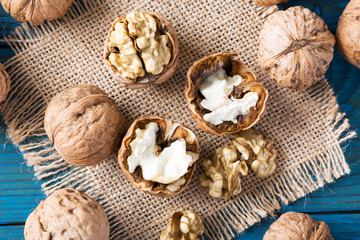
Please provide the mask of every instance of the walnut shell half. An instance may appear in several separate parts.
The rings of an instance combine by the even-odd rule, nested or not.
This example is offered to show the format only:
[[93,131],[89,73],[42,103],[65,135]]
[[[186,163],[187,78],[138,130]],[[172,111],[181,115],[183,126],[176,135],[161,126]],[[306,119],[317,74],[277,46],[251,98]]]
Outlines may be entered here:
[[333,240],[328,225],[324,222],[320,221],[316,221],[310,216],[306,214],[293,212],[288,212],[281,215],[279,219],[273,223],[265,234],[262,240],[326,240]]
[[358,68],[360,68],[360,8],[360,0],[351,0],[346,7],[343,13],[340,17],[337,28],[336,33],[337,47],[339,51],[344,57],[345,59]]
[[[258,121],[265,109],[265,104],[268,97],[268,93],[261,83],[257,82],[254,74],[247,68],[243,62],[232,58],[239,54],[234,52],[227,53],[219,53],[208,56],[194,63],[188,71],[187,76],[188,81],[185,87],[185,93],[188,105],[191,113],[198,125],[202,130],[211,134],[218,135],[234,133],[250,128]],[[237,86],[234,86],[231,96],[239,100],[245,93],[252,92],[258,93],[259,97],[255,107],[250,108],[250,112],[246,115],[241,115],[237,116],[237,123],[226,121],[218,125],[213,124],[204,120],[204,115],[210,111],[201,106],[200,103],[204,98],[200,92],[200,87],[204,80],[220,70],[225,70],[228,76],[240,75],[244,81]]]
[[[145,12],[141,11],[136,11],[120,17],[114,21],[105,41],[104,46],[104,56],[106,64],[114,78],[117,79],[122,86],[132,89],[142,88],[147,87],[153,84],[158,84],[162,83],[171,77],[176,70],[179,64],[179,60],[178,56],[179,50],[179,43],[174,29],[169,21],[164,17],[156,13]],[[166,46],[170,51],[171,57],[167,63],[160,68],[162,72],[150,72],[147,67],[154,64],[158,64],[160,58],[164,53],[164,49],[159,48],[161,41],[155,39],[164,39],[160,37],[168,38]],[[119,40],[118,44],[122,44],[122,47],[111,46],[112,33],[114,32],[117,23],[122,24],[124,34]],[[127,76],[115,66],[109,57],[113,53],[120,54],[117,65],[121,65],[120,69],[133,72]],[[156,23],[156,31],[152,36],[151,27],[152,23],[148,23],[143,19],[148,19],[153,18]],[[126,19],[130,16],[136,16],[140,14],[138,22],[130,22]],[[154,58],[146,62],[146,60],[149,56]],[[129,30],[130,25],[135,29]],[[158,71],[157,67],[154,71]]]
[[8,93],[10,89],[10,78],[7,72],[2,64],[0,62],[0,108],[1,108],[3,104],[6,99]]
[[279,11],[269,16],[265,22],[259,36],[259,43],[258,60],[261,66],[269,73],[271,78],[276,81],[280,85],[288,88],[301,90],[309,87],[322,79],[333,57],[335,38],[329,30],[325,22],[317,15],[308,9],[300,6],[288,8],[286,11]]
[[33,0],[35,1],[29,0],[1,0],[2,5],[5,11],[9,13],[12,17],[19,21],[24,22],[28,22],[33,25],[40,25],[45,21],[49,21],[57,19],[65,15],[68,11],[74,0]]
[[108,97],[104,91],[97,87],[92,85],[75,85],[58,94],[51,100],[46,109],[44,123],[46,132],[58,152],[68,163],[78,166],[89,166],[97,164],[108,158],[113,151],[119,146],[121,136],[124,130],[125,123],[124,118],[112,99]]
[[103,207],[84,193],[75,189],[65,188],[56,191],[40,203],[37,207],[27,218],[24,231],[25,240],[56,240],[71,239],[104,240],[109,239],[110,226]]
[[285,3],[289,1],[287,0],[253,0],[257,5],[268,6],[277,5],[275,4]]
[[145,129],[149,123],[156,123],[159,129],[157,132],[156,143],[158,148],[156,154],[159,154],[172,143],[180,139],[185,140],[186,146],[186,150],[194,154],[196,161],[199,156],[201,149],[197,138],[191,130],[181,125],[172,123],[170,120],[155,116],[145,116],[134,121],[128,130],[122,142],[118,155],[118,161],[122,171],[129,181],[139,189],[157,197],[170,197],[181,193],[189,183],[196,166],[196,162],[193,162],[188,168],[186,173],[181,178],[174,182],[167,184],[146,180],[143,177],[141,166],[138,166],[132,174],[129,170],[128,158],[132,153],[132,149],[130,145],[136,137],[136,129]]

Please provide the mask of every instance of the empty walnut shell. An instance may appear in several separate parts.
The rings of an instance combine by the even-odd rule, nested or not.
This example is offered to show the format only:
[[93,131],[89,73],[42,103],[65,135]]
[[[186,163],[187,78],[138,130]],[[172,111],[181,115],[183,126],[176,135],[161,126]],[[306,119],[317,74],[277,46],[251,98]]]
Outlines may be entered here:
[[258,60],[261,65],[279,85],[289,88],[302,90],[307,88],[321,80],[326,72],[333,57],[335,39],[324,21],[317,15],[306,8],[299,6],[290,8],[285,11],[279,11],[269,16],[265,22],[259,37],[259,45]]
[[344,57],[345,59],[358,68],[360,68],[360,40],[359,42],[360,36],[360,0],[351,0],[346,7],[343,13],[340,17],[336,33],[337,47],[339,51]]
[[324,222],[320,221],[316,221],[310,216],[306,214],[293,212],[288,212],[281,215],[279,219],[273,223],[265,234],[262,240],[326,240],[333,240],[328,225]]
[[[187,76],[188,81],[185,87],[185,94],[190,111],[197,124],[202,130],[211,134],[218,135],[233,133],[250,128],[258,121],[265,109],[265,104],[268,97],[268,93],[261,83],[257,82],[254,74],[247,68],[243,62],[233,59],[239,53],[232,52],[228,53],[219,53],[208,56],[194,63],[188,71]],[[209,110],[202,107],[200,103],[204,98],[200,92],[200,87],[204,80],[218,71],[225,69],[228,76],[240,75],[244,79],[242,83],[235,87],[231,95],[236,98],[241,98],[246,92],[256,92],[260,95],[255,108],[250,108],[250,112],[246,115],[241,115],[237,117],[237,123],[226,121],[218,125],[214,125],[204,120],[204,115],[210,112]]]
[[289,1],[287,0],[253,0],[257,5],[268,6],[277,5],[275,4],[285,3]]
[[46,109],[44,123],[46,132],[58,152],[68,163],[78,166],[88,166],[97,164],[108,158],[113,151],[120,145],[120,139],[123,132],[125,123],[123,116],[120,112],[112,99],[108,97],[104,91],[97,87],[92,85],[75,85],[58,94],[51,100]]
[[45,21],[49,21],[57,19],[65,15],[68,11],[74,0],[38,0],[34,1],[26,0],[1,0],[2,5],[5,11],[9,13],[12,17],[19,21],[24,22],[28,22],[33,25],[40,25]]
[[[111,32],[114,31],[116,23],[121,22],[126,23],[126,16],[122,16],[118,18],[114,21],[105,41],[104,46],[104,56],[106,64],[110,70],[113,77],[118,80],[121,85],[127,88],[134,89],[142,88],[147,87],[153,84],[159,84],[164,82],[172,76],[175,72],[179,64],[179,60],[178,56],[179,50],[179,43],[177,38],[176,33],[171,24],[166,18],[156,13],[144,12],[151,15],[156,20],[157,24],[158,30],[161,34],[166,34],[169,38],[169,43],[168,47],[170,48],[171,58],[168,64],[166,65],[161,73],[156,75],[146,72],[145,76],[134,79],[127,78],[122,75],[111,63],[109,59],[109,55],[114,51],[109,45],[110,42]],[[135,50],[139,52],[139,48]]]
[[[185,180],[176,191],[172,191],[168,188],[169,184],[164,184],[146,180],[142,176],[142,172],[141,167],[137,167],[133,173],[129,173],[129,168],[127,160],[132,152],[130,144],[135,138],[136,136],[135,130],[139,128],[144,129],[146,125],[152,122],[157,123],[159,128],[156,140],[157,144],[163,148],[168,146],[170,143],[180,139],[184,139],[186,143],[186,150],[196,154],[200,154],[201,149],[197,138],[193,132],[189,128],[173,123],[169,120],[156,116],[144,116],[134,121],[128,130],[122,141],[122,143],[118,155],[118,161],[122,171],[129,181],[139,189],[144,191],[156,197],[170,197],[181,193],[189,183],[196,166],[196,162],[190,165],[186,174],[181,177]],[[171,129],[176,126],[176,129]]]
[[25,240],[54,240],[71,239],[104,240],[109,239],[109,234],[110,230],[109,223],[103,208],[99,204],[84,193],[75,189],[65,188],[56,191],[40,203],[37,207],[27,218],[24,231]]
[[10,78],[7,72],[2,64],[0,62],[0,108],[1,108],[3,104],[6,99],[8,93],[10,89]]

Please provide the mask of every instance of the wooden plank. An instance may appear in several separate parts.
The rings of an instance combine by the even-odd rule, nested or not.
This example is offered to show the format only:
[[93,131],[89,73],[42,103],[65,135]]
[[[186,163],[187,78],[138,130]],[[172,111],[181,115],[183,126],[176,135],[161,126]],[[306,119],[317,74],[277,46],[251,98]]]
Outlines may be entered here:
[[24,232],[24,226],[20,225],[16,225],[18,226],[0,226],[0,235],[2,240],[17,240],[24,239],[24,235],[23,230]]

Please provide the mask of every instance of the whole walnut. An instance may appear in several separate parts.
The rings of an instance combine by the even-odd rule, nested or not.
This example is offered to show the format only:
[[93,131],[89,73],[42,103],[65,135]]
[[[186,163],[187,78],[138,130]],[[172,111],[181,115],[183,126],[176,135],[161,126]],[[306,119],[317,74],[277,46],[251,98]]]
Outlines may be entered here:
[[3,104],[6,99],[8,93],[10,89],[10,78],[7,72],[2,64],[0,62],[0,108],[1,108]]
[[287,0],[253,0],[257,5],[268,6],[277,5],[275,4],[285,3],[289,1]]
[[108,97],[104,91],[97,87],[92,85],[76,85],[65,90],[58,94],[51,100],[46,109],[44,123],[46,132],[58,152],[68,163],[78,166],[89,166],[97,164],[108,158],[113,151],[120,145],[121,136],[124,130],[125,123],[124,118],[112,99]]
[[32,1],[28,0],[1,0],[2,5],[5,11],[9,13],[12,17],[19,21],[24,22],[28,22],[33,25],[40,25],[45,21],[49,21],[57,19],[65,15],[68,11],[74,0],[36,0]]
[[360,68],[360,0],[351,0],[340,17],[336,33],[337,47],[339,51],[344,57],[345,59],[358,68]]
[[103,208],[95,201],[84,193],[75,189],[65,188],[56,191],[40,203],[37,207],[28,217],[25,224],[24,234],[25,240],[61,240],[65,239],[90,240],[104,240],[109,239],[110,226]]
[[289,8],[285,11],[279,11],[269,16],[265,22],[259,37],[259,43],[258,60],[261,65],[279,85],[289,88],[302,90],[307,88],[321,80],[326,72],[333,57],[335,39],[325,23],[320,17],[306,8],[299,6]]
[[334,240],[330,233],[330,229],[326,223],[321,221],[316,221],[310,216],[306,214],[293,212],[288,212],[281,215],[279,219],[272,224],[265,234],[262,240]]

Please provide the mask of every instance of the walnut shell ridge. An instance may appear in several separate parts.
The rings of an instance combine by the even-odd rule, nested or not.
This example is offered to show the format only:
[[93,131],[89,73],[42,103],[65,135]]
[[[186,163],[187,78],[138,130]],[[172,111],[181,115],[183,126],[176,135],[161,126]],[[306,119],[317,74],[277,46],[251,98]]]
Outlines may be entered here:
[[153,84],[160,84],[164,82],[170,78],[175,72],[179,64],[179,59],[178,55],[179,51],[179,42],[176,33],[169,20],[159,14],[150,12],[145,12],[148,13],[153,17],[154,17],[161,29],[169,38],[170,42],[171,58],[170,62],[166,65],[164,69],[161,73],[157,75],[153,75],[147,72],[144,77],[138,77],[136,80],[123,77],[119,71],[111,64],[108,58],[111,52],[109,45],[111,33],[115,28],[115,23],[125,20],[125,16],[121,16],[114,21],[105,41],[104,46],[104,58],[107,66],[110,71],[111,75],[117,80],[121,86],[131,89],[145,88]]
[[[130,144],[136,136],[135,130],[139,128],[145,128],[145,126],[151,122],[156,122],[159,127],[158,135],[157,139],[163,140],[167,134],[167,129],[175,125],[171,121],[157,116],[145,116],[135,120],[128,130],[122,141],[122,143],[118,153],[118,162],[122,171],[128,180],[136,187],[156,197],[162,198],[175,196],[185,190],[190,181],[196,167],[196,161],[189,167],[187,172],[183,177],[185,181],[178,190],[173,192],[167,189],[168,184],[164,184],[146,180],[142,176],[141,167],[137,168],[134,173],[130,173],[127,159],[131,154],[131,149]],[[179,125],[170,137],[168,142],[176,141],[178,139],[184,139],[186,143],[186,150],[199,154],[201,150],[197,137],[189,128]]]
[[275,4],[285,3],[289,1],[287,0],[253,0],[257,5],[268,6],[277,5]]
[[116,150],[120,143],[121,136],[124,130],[125,124],[124,118],[112,99],[108,97],[104,91],[97,87],[92,85],[76,85],[59,93],[51,100],[46,109],[44,123],[46,132],[58,153],[70,164],[78,166],[88,166],[95,165],[108,158],[112,152]]
[[[185,88],[185,94],[188,106],[192,115],[200,129],[208,133],[216,135],[220,135],[234,133],[251,128],[255,124],[256,124],[264,112],[266,103],[268,96],[268,91],[263,87],[261,83],[256,82],[256,76],[247,68],[243,62],[232,58],[239,54],[236,52],[226,52],[209,55],[195,62],[189,69],[187,73],[187,82]],[[204,115],[209,111],[200,105],[202,97],[199,90],[202,83],[205,79],[218,71],[223,69],[226,70],[227,75],[231,76],[235,75],[239,75],[243,78],[243,82],[234,88],[234,97],[240,96],[244,93],[251,91],[259,93],[259,99],[256,105],[256,108],[251,108],[249,114],[242,116],[238,116],[238,120],[236,124],[229,122],[224,122],[221,124],[216,126],[204,120]]]
[[316,221],[310,216],[306,214],[293,212],[288,212],[281,215],[279,219],[273,223],[264,235],[263,240],[326,240],[333,240],[328,225],[324,222],[320,221]]
[[299,6],[289,8],[285,11],[279,11],[269,16],[265,22],[259,36],[259,43],[258,60],[260,64],[270,75],[271,79],[275,80],[280,85],[292,89],[297,89],[301,90],[309,87],[322,79],[333,57],[335,38],[329,30],[325,22],[317,15],[306,8]]
[[0,62],[0,108],[1,108],[3,104],[6,99],[7,96],[10,89],[10,78],[7,72],[2,64]]
[[30,0],[1,0],[2,5],[5,11],[9,13],[12,17],[21,22],[28,22],[33,25],[40,25],[45,21],[49,21],[57,19],[65,15],[68,11],[74,0],[38,0],[34,1]]
[[337,47],[339,51],[347,61],[354,65],[360,69],[360,40],[359,42],[360,36],[360,0],[351,0],[346,7],[343,13],[340,17],[337,28],[336,33]]
[[37,207],[27,218],[24,231],[25,240],[46,240],[50,239],[55,240],[71,239],[94,240],[105,240],[109,239],[110,226],[103,208],[98,203],[82,192],[71,188],[64,188],[56,191],[40,203]]

